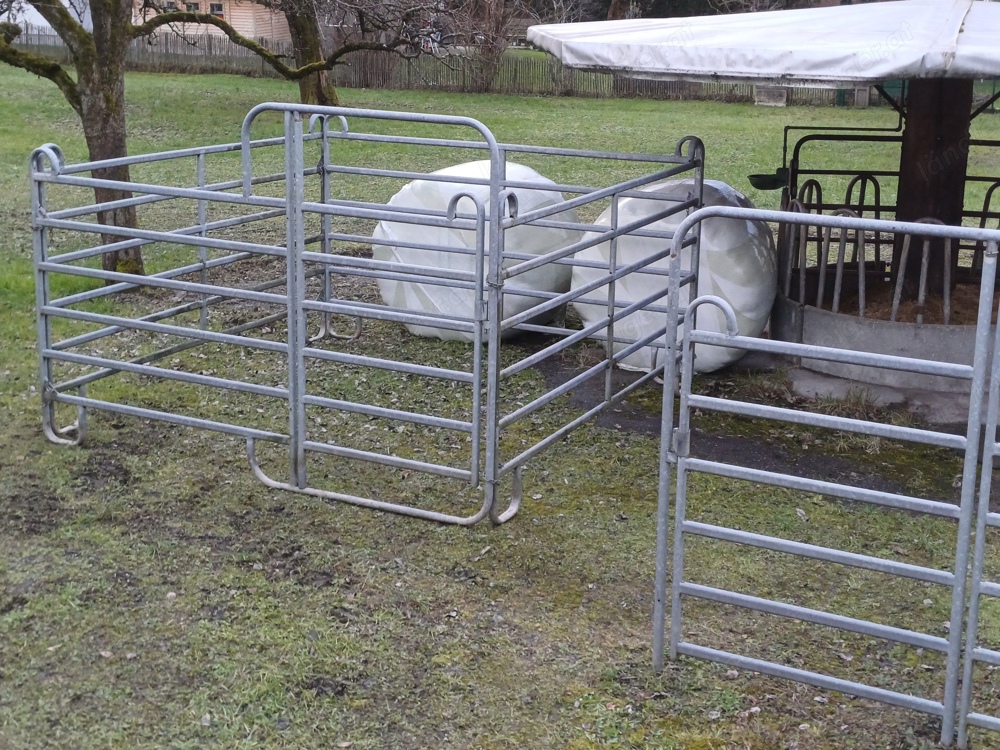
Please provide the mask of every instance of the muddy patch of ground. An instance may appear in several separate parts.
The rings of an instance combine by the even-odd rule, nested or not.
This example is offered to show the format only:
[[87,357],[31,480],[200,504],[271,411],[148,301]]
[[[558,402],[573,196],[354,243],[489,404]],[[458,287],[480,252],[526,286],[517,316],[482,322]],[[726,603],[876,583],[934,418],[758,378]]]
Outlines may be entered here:
[[[691,438],[691,455],[702,459],[727,463],[760,470],[849,485],[872,490],[905,494],[910,491],[905,482],[883,470],[873,470],[873,459],[861,448],[849,451],[847,455],[838,455],[822,449],[810,449],[811,436],[806,433],[806,442],[796,433],[775,437],[772,422],[764,428],[750,428],[751,421],[729,418],[729,422],[748,426],[745,434],[735,434],[737,430],[693,427]],[[623,432],[659,436],[661,429],[659,403],[645,398],[627,399],[595,419],[599,427]],[[537,367],[550,389],[561,385],[580,373],[590,363],[550,358]],[[570,405],[581,410],[588,410],[604,400],[604,377],[594,377],[569,393]],[[709,395],[747,398],[736,391],[724,374],[720,379],[704,383],[704,389]],[[612,374],[613,389],[618,390],[638,379],[642,374],[616,370]],[[807,399],[788,395],[789,402],[781,405],[816,409]],[[945,492],[945,499],[957,500],[957,493]]]
[[7,525],[24,535],[39,535],[47,533],[61,526],[65,521],[66,511],[63,503],[56,497],[46,492],[28,487],[3,499],[4,513]]

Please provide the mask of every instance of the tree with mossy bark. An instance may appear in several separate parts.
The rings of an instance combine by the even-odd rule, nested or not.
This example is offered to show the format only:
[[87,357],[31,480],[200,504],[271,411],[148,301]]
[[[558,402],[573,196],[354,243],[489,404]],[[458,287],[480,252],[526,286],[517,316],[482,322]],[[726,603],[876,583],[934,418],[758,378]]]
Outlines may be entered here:
[[[238,33],[227,21],[210,14],[169,9],[153,0],[145,0],[138,6],[131,0],[89,0],[90,28],[85,28],[82,0],[0,0],[0,17],[17,15],[17,5],[28,5],[40,14],[64,43],[72,64],[65,66],[53,59],[15,46],[23,29],[13,21],[0,24],[0,61],[50,80],[57,86],[80,119],[91,162],[110,160],[128,156],[125,108],[125,75],[127,50],[134,40],[148,38],[167,27],[177,30],[214,25],[234,43],[253,52],[286,79],[299,81],[303,102],[335,105],[337,97],[326,75],[352,53],[363,50],[395,52],[413,48],[415,41],[412,31],[421,14],[437,12],[437,5],[373,0],[329,0],[344,19],[354,19],[333,49],[324,54],[314,0],[268,0],[274,8],[297,20],[289,25],[303,42],[296,48],[295,65],[288,64],[283,56]],[[141,250],[137,247],[108,252],[103,257],[104,270],[140,274],[144,272]],[[108,227],[136,227],[136,213],[133,205],[98,211],[98,222]],[[130,182],[129,165],[113,165],[93,170],[94,179],[122,182]],[[131,198],[129,191],[110,186],[94,188],[97,204]],[[101,239],[106,245],[122,238],[109,230]]]

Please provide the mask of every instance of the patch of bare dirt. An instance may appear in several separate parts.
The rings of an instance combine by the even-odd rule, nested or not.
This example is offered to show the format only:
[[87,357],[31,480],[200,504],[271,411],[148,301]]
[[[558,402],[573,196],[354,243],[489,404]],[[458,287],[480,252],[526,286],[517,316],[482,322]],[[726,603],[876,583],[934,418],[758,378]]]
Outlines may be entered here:
[[[741,465],[760,470],[784,473],[825,481],[843,483],[874,490],[890,492],[905,492],[902,484],[874,474],[865,464],[847,457],[819,453],[795,452],[779,441],[762,440],[757,436],[711,434],[699,429],[692,429],[692,453],[703,459]],[[628,400],[597,417],[596,424],[602,428],[658,436],[661,431],[661,415]],[[604,380],[595,377],[570,393],[570,403],[582,411],[591,408],[604,399]],[[560,385],[579,373],[583,369],[551,358],[538,366],[550,389]],[[613,374],[613,386],[618,389],[639,378],[642,374],[617,370]]]
[[65,510],[59,499],[42,491],[29,488],[0,500],[4,511],[6,528],[25,535],[42,535],[59,527],[63,523]]

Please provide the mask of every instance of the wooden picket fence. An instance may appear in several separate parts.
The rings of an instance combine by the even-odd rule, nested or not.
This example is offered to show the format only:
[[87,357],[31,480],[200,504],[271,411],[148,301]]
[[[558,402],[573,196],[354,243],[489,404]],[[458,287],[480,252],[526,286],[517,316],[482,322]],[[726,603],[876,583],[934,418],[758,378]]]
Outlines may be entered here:
[[[456,55],[426,55],[410,58],[365,51],[352,54],[333,72],[338,87],[407,90],[433,90],[458,93],[488,91],[498,94],[603,98],[642,98],[672,100],[708,100],[746,102],[755,100],[753,84],[695,83],[627,78],[605,73],[575,70],[564,66],[554,57],[522,49],[513,49],[505,53],[489,85],[485,87],[481,68],[473,57]],[[253,53],[225,37],[207,34],[186,38],[169,32],[150,39],[134,40],[129,51],[127,63],[130,70],[149,72],[235,74],[257,77],[278,77],[270,66]],[[46,55],[65,63],[69,62],[69,56],[60,38],[48,28],[28,26],[16,41],[16,46]],[[854,91],[792,88],[788,92],[787,104],[829,106],[854,104]],[[279,54],[292,58],[291,46],[257,40]],[[878,96],[871,96],[871,104],[877,104]]]

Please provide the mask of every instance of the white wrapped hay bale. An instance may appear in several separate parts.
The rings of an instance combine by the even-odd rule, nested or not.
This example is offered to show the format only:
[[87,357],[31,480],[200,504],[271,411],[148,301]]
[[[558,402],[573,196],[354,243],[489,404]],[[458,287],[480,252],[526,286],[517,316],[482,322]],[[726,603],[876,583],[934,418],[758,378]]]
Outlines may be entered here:
[[[373,256],[376,260],[468,272],[475,271],[476,232],[471,230],[423,226],[398,221],[381,221],[373,233]],[[410,311],[472,319],[476,294],[473,290],[448,287],[429,283],[379,279],[378,284],[384,304]],[[455,194],[464,193],[476,196],[487,211],[485,250],[488,255],[489,186],[415,179],[390,198],[390,206],[445,211]],[[571,270],[566,264],[548,264],[504,282],[504,318],[518,314],[543,301],[537,298],[513,295],[518,290],[564,293],[569,289]],[[581,231],[524,225],[505,231],[505,254],[516,253],[543,255],[577,242],[584,236]],[[558,204],[565,200],[560,192],[543,188],[555,184],[529,167],[508,162],[506,169],[507,178],[514,181],[537,183],[542,189],[517,188],[519,214]],[[468,179],[489,179],[490,161],[478,161],[455,165],[432,174]],[[407,330],[416,335],[452,340],[472,341],[471,335],[463,332],[408,323]],[[435,249],[417,249],[394,246],[393,242],[415,242],[438,247],[463,249],[469,252],[453,252]],[[577,222],[576,212],[569,210],[548,218],[560,221]],[[475,214],[473,202],[465,198],[458,203],[458,213]],[[556,313],[550,312],[531,322],[544,324],[554,317]],[[508,267],[522,261],[507,257],[503,266]]]
[[[712,294],[726,299],[735,311],[741,336],[758,336],[765,327],[777,289],[777,258],[772,232],[765,222],[717,218],[710,218],[702,223],[697,296]],[[666,275],[635,273],[618,280],[616,288],[616,302],[635,302],[667,287]],[[667,315],[640,310],[615,324],[616,337],[636,340],[664,327]],[[618,267],[634,263],[661,250],[669,240],[624,235],[618,242]],[[696,349],[695,371],[711,372],[735,361],[744,353],[740,350],[699,345]],[[725,183],[707,180],[704,184],[704,204],[753,208],[752,203],[743,195]],[[626,198],[619,201],[619,226],[664,210],[670,205],[662,200]],[[694,190],[694,181],[689,179],[664,182],[641,188],[678,202],[687,200]],[[645,347],[622,360],[622,368],[647,371],[662,360],[663,350]],[[706,304],[698,309],[697,329],[720,332],[725,330],[725,317],[717,307]],[[606,305],[573,303],[585,326],[607,317]],[[610,243],[605,242],[577,253],[576,259],[609,264]],[[599,268],[573,267],[572,288],[577,288],[607,274]],[[660,231],[671,231],[688,215],[687,211],[660,220],[645,228]],[[609,286],[603,286],[585,295],[589,299],[607,300]],[[682,268],[691,269],[691,247],[686,247],[682,259]],[[596,223],[610,226],[610,208],[601,215]],[[690,286],[681,289],[681,304],[685,305],[690,299]],[[649,268],[669,268],[669,259],[660,259]],[[667,300],[665,296],[655,304],[665,307]],[[622,351],[628,344],[616,344],[616,351]]]

